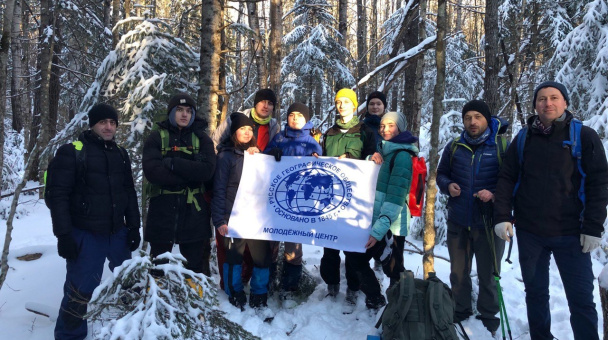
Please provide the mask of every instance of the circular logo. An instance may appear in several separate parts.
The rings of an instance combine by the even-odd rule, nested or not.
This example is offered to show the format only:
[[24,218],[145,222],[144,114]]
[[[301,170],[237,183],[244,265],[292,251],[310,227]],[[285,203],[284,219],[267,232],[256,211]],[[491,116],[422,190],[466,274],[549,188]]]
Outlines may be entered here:
[[341,203],[345,200],[345,186],[342,180],[335,174],[325,169],[319,168],[310,168],[295,172],[283,178],[274,193],[275,199],[279,206],[284,210],[294,215],[309,216],[319,216],[327,213],[339,207]]

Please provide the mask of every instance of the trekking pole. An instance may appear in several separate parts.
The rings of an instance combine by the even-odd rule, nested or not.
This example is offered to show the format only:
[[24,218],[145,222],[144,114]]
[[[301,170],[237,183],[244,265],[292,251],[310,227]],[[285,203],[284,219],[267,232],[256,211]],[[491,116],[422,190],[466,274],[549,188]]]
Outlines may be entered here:
[[505,323],[510,340],[512,340],[512,336],[507,314],[506,307],[503,297],[500,282],[500,274],[498,268],[498,262],[496,256],[495,242],[494,240],[493,231],[488,230],[492,224],[493,206],[491,202],[484,202],[480,200],[480,210],[484,223],[486,235],[489,244],[492,252],[494,263],[494,272],[493,274],[496,282],[496,286],[499,303],[499,308],[501,324],[501,329],[503,340],[506,340],[505,327]]
[[511,254],[513,245],[513,240],[512,238],[510,243],[509,241],[508,254],[507,252],[507,257],[505,261],[506,262],[510,264],[512,264],[512,261],[510,259]]

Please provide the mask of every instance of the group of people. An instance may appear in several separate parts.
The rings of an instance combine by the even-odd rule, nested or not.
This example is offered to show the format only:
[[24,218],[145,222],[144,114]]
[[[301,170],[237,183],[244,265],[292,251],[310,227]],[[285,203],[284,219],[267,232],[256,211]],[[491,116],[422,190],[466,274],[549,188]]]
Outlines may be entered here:
[[[354,90],[342,89],[335,94],[336,123],[324,133],[321,143],[313,135],[308,106],[294,102],[286,111],[287,121],[282,130],[273,114],[278,102],[272,89],[256,91],[253,108],[229,115],[209,137],[206,122],[196,116],[196,102],[188,94],[178,93],[169,100],[166,120],[156,123],[144,145],[142,164],[146,182],[145,195],[150,201],[144,238],[149,244],[152,259],[178,245],[189,270],[210,276],[210,241],[214,227],[221,287],[233,305],[244,310],[248,302],[244,287],[249,282],[249,307],[264,308],[279,256],[279,242],[227,237],[231,212],[242,175],[245,153],[266,153],[279,162],[283,156],[322,156],[372,161],[380,165],[369,237],[363,253],[344,251],[346,287],[345,307],[353,309],[362,290],[367,308],[378,309],[387,303],[369,260],[374,258],[394,285],[405,268],[403,255],[410,217],[407,203],[412,173],[412,155],[418,154],[418,138],[408,131],[404,115],[387,111],[386,95],[375,90],[366,97],[367,111],[361,121],[358,116],[358,101]],[[551,339],[548,282],[549,258],[553,252],[565,285],[575,339],[597,339],[597,315],[593,301],[593,277],[589,252],[599,245],[608,202],[608,168],[602,143],[594,130],[584,126],[581,132],[582,163],[585,173],[586,203],[579,202],[577,196],[581,183],[579,168],[561,142],[569,140],[568,127],[573,116],[567,109],[569,99],[565,86],[554,82],[540,83],[533,96],[537,115],[530,117],[523,154],[501,136],[509,125],[505,120],[493,116],[485,102],[473,99],[462,108],[464,132],[445,146],[437,171],[437,183],[442,193],[449,195],[447,241],[451,264],[450,278],[455,304],[454,321],[461,321],[473,316],[471,268],[475,256],[479,282],[478,317],[492,334],[500,326],[498,298],[495,283],[505,245],[513,235],[512,222],[518,227],[517,237],[532,339]],[[64,294],[55,330],[55,339],[85,339],[87,332],[86,303],[99,283],[106,257],[112,269],[130,257],[140,243],[140,218],[129,156],[114,140],[119,117],[115,109],[107,104],[96,104],[89,112],[90,129],[82,133],[77,142],[61,146],[49,166],[46,192],[60,256],[68,260]],[[302,272],[302,244],[285,242],[279,299],[288,302],[297,291]],[[335,300],[340,290],[340,250],[324,248],[319,272],[327,287],[327,297]]]

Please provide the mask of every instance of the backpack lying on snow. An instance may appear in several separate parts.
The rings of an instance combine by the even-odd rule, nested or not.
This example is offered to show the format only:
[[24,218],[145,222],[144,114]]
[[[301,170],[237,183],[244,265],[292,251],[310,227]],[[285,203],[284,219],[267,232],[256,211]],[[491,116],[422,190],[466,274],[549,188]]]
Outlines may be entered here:
[[401,273],[401,280],[387,291],[387,297],[388,303],[384,310],[381,318],[375,326],[379,327],[382,323],[382,339],[416,340],[432,339],[455,340],[459,339],[456,333],[453,322],[454,304],[450,288],[435,276],[434,272],[430,272],[428,280],[416,279],[411,271]]

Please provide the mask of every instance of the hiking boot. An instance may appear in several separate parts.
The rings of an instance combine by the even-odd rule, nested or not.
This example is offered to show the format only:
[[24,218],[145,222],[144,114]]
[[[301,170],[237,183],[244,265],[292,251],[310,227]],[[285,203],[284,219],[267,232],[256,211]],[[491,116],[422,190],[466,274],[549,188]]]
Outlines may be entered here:
[[356,305],[359,291],[355,291],[350,289],[351,288],[347,288],[345,302],[346,304],[355,305]]
[[339,284],[328,284],[327,286],[328,292],[326,296],[327,297],[336,298],[339,292]]
[[244,311],[247,300],[244,290],[239,292],[235,292],[234,295],[230,296],[229,298],[229,302],[234,306],[241,309],[241,311]]
[[382,295],[377,295],[379,296],[367,297],[366,298],[365,302],[367,308],[376,310],[386,305],[386,300],[384,296]]
[[251,308],[256,308],[267,307],[267,294],[265,293],[263,294],[251,294],[249,301],[249,304]]

